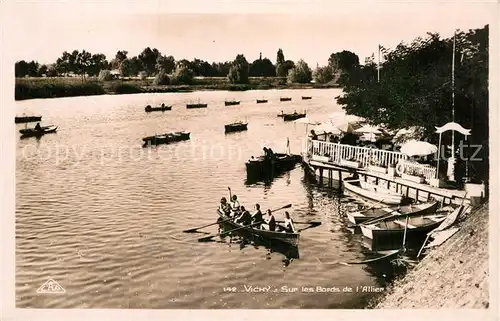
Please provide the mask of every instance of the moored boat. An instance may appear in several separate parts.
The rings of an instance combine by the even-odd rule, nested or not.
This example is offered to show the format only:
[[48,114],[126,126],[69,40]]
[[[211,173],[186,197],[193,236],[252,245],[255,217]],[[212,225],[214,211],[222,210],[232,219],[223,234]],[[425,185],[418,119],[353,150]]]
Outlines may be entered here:
[[247,172],[247,176],[254,177],[261,177],[267,175],[274,175],[290,170],[294,169],[296,165],[302,161],[302,156],[290,154],[276,153],[274,159],[269,159],[264,156],[261,156],[256,158],[252,158],[245,163],[246,168]]
[[42,117],[43,116],[16,116],[15,119],[15,123],[22,123],[33,122],[37,122],[41,121]]
[[269,101],[265,99],[257,99],[256,102],[257,104],[262,103],[266,103]]
[[283,116],[283,120],[286,121],[291,121],[306,117],[306,113],[298,113],[294,112],[293,114],[284,114]]
[[240,105],[240,101],[225,101],[225,106],[227,106]]
[[382,243],[388,240],[401,243],[404,236],[405,228],[406,226],[406,238],[414,238],[424,236],[429,232],[436,228],[446,219],[447,215],[441,215],[433,213],[430,213],[417,216],[393,216],[359,225],[364,236],[373,240],[374,243]]
[[58,127],[53,125],[49,126],[45,126],[40,128],[41,129],[31,128],[27,128],[19,130],[21,134],[21,138],[36,137],[40,137],[46,134],[56,132]]
[[236,122],[231,124],[225,125],[225,133],[235,132],[244,131],[248,129],[248,126],[247,128],[248,123],[244,123],[240,121],[241,122]]
[[150,145],[154,145],[167,144],[175,142],[183,141],[191,139],[190,138],[190,132],[184,132],[186,131],[182,132],[176,132],[168,133],[157,135],[145,137],[142,139],[144,143],[143,147]]
[[146,106],[145,109],[146,112],[161,111],[168,111],[172,109],[172,106],[167,106],[163,104],[162,105],[157,107],[153,107],[149,105]]
[[385,188],[369,183],[363,181],[352,177],[343,179],[343,185],[346,190],[375,201],[380,201],[380,203],[392,205],[398,205],[402,203],[403,199],[403,195],[397,193]]
[[187,104],[186,107],[187,109],[200,108],[207,108],[208,104],[198,103],[194,103],[196,104]]
[[290,101],[293,99],[290,97],[280,97],[280,101],[283,101],[281,102],[286,101]]
[[309,100],[313,98],[310,96],[302,96],[302,100]]
[[221,227],[227,230],[239,229],[238,232],[241,233],[248,233],[256,237],[262,238],[268,240],[273,240],[283,242],[290,245],[294,246],[298,246],[300,237],[300,233],[295,233],[272,231],[264,230],[251,227],[245,227],[242,225],[231,220],[217,209],[216,211],[219,216],[220,223]]
[[396,215],[400,217],[413,216],[435,212],[438,205],[437,201],[432,202],[417,204],[411,204],[398,207],[394,207],[372,208],[365,210],[358,211],[352,212],[347,213],[348,220],[354,224],[358,224],[381,217],[385,215]]

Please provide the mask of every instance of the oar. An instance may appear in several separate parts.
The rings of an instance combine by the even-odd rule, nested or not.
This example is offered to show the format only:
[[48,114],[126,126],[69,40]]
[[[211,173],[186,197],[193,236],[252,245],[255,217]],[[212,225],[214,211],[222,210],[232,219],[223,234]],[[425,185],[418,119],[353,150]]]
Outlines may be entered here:
[[[294,224],[300,224],[317,225],[321,225],[322,223],[318,221],[304,222],[302,222],[298,221],[300,222],[293,221]],[[285,223],[285,221],[282,221],[278,220],[275,222],[280,223]]]
[[225,219],[222,219],[224,220],[208,224],[203,226],[190,229],[182,231],[185,233],[192,233],[200,229],[214,225],[219,224],[219,223],[227,221],[232,219],[233,218],[229,218]]
[[370,207],[370,208],[362,210],[359,212],[364,212],[368,211],[372,209],[376,206],[384,201],[384,199],[381,200],[375,204]]
[[[222,232],[214,235],[201,238],[198,239],[198,242],[201,242],[208,241],[215,237],[219,236],[223,234],[227,234],[234,231],[242,229],[246,227],[251,227],[255,225],[262,223],[260,222],[256,222],[254,223],[249,225],[236,228],[229,231]],[[271,211],[272,212],[273,212],[287,208],[289,208],[293,205],[291,204],[289,204],[282,207]]]

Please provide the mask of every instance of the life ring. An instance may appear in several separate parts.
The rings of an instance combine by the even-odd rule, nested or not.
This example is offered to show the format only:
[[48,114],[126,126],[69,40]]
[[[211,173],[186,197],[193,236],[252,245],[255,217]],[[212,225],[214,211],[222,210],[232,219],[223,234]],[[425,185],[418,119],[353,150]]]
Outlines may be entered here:
[[404,165],[401,163],[399,163],[397,164],[395,169],[397,174],[398,174],[400,177],[403,172],[404,174],[405,169]]

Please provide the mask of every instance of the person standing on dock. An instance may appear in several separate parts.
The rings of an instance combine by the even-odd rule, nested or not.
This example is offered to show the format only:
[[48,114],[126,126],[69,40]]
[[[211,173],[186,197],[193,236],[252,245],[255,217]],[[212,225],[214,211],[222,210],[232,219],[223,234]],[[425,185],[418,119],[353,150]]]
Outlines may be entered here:
[[271,210],[269,209],[268,208],[266,217],[264,218],[265,224],[262,224],[262,229],[264,229],[270,231],[275,231],[276,229],[276,222]]
[[256,210],[252,217],[252,223],[257,224],[253,227],[259,229],[260,229],[263,222],[264,222],[263,217],[263,215],[260,209],[260,204],[256,204],[255,206]]

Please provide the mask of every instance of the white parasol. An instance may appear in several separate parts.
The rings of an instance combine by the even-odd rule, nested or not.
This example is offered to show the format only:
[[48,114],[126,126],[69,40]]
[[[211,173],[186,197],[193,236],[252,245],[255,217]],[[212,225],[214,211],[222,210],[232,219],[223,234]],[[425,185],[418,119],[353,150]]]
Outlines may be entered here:
[[330,133],[336,135],[337,135],[341,134],[341,130],[337,127],[331,122],[325,122],[314,128],[314,130],[318,133]]
[[437,146],[431,144],[427,142],[421,141],[411,140],[402,145],[401,149],[401,153],[405,154],[409,156],[424,156],[432,154],[437,152],[438,149]]
[[357,133],[372,134],[382,134],[382,132],[377,126],[365,125],[353,131]]
[[310,119],[307,117],[302,117],[304,118],[300,118],[294,121],[294,123],[300,123],[308,125],[319,125],[320,123],[319,121],[315,121]]

